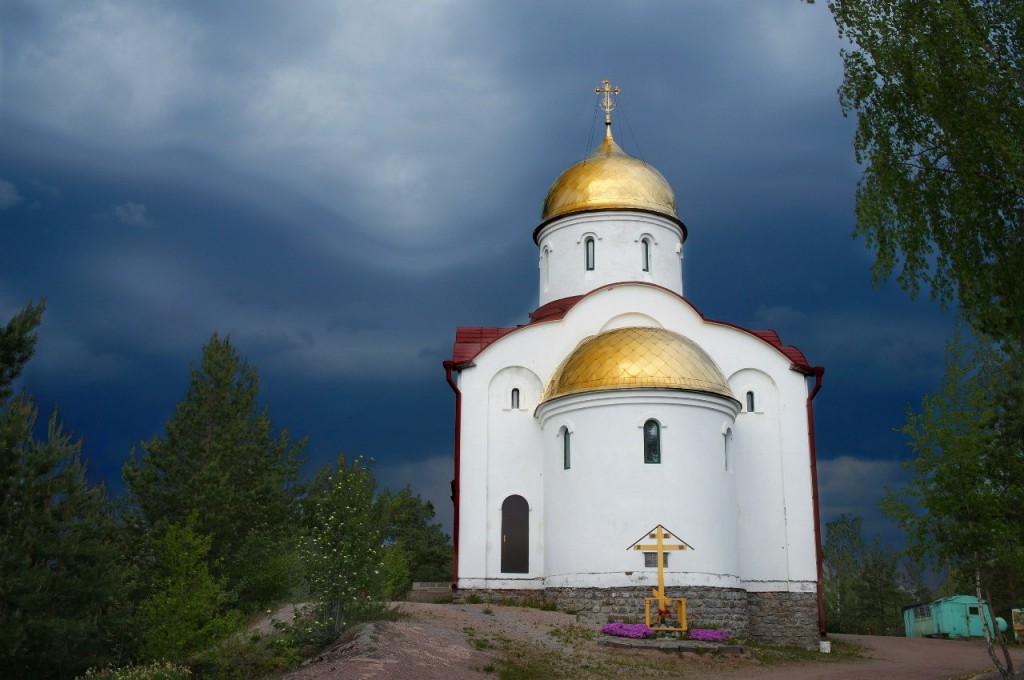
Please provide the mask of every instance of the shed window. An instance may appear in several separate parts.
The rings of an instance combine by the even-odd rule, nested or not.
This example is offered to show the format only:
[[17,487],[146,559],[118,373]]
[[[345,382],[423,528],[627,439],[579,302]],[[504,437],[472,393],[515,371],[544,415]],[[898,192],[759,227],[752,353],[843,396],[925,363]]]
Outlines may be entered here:
[[976,606],[970,606],[969,609],[969,615],[976,616],[979,614],[979,608]]
[[587,237],[584,242],[585,256],[585,269],[592,272],[595,268],[595,241],[593,237]]
[[661,460],[660,451],[660,424],[655,420],[652,419],[645,422],[643,429],[644,437],[644,462],[647,464],[660,464]]
[[520,392],[518,388],[513,388],[511,392],[511,409],[520,409]]

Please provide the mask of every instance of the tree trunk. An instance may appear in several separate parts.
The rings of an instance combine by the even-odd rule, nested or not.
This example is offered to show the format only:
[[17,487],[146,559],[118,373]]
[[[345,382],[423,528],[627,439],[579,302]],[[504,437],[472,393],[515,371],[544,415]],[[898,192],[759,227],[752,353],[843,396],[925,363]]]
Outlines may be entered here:
[[1012,663],[1004,644],[1004,653],[1009,664],[1006,668],[999,660],[994,648],[992,632],[989,625],[989,618],[987,609],[982,593],[980,570],[980,566],[976,563],[975,572],[975,584],[977,601],[982,620],[986,643],[986,647],[989,655],[995,667],[999,672],[1002,678],[1010,679],[1013,675]]

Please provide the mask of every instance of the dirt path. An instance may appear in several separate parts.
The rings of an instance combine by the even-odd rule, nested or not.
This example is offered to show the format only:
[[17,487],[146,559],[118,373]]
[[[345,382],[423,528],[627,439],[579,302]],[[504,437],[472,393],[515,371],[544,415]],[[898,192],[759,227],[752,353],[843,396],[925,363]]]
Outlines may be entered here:
[[[358,633],[286,677],[290,680],[473,680],[494,677],[503,653],[529,666],[539,678],[561,673],[565,677],[598,678],[665,677],[723,679],[755,678],[759,680],[903,680],[907,678],[943,680],[970,677],[992,667],[983,643],[867,636],[836,635],[831,638],[862,646],[863,658],[845,661],[826,660],[765,666],[748,657],[717,658],[650,651],[613,651],[598,646],[596,640],[583,639],[592,632],[598,638],[599,622],[582,622],[568,614],[494,605],[440,605],[401,603],[402,618],[398,621],[380,622],[361,627]],[[1017,649],[1014,658],[1018,666],[1024,666],[1024,651]]]

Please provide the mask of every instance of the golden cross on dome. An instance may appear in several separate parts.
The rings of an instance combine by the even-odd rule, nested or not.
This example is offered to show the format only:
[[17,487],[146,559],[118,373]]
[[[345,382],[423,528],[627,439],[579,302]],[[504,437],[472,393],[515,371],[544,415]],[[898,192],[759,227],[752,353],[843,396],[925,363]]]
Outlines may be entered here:
[[606,115],[605,122],[606,126],[610,131],[611,119],[611,113],[615,107],[615,103],[612,96],[620,94],[620,88],[616,86],[612,87],[609,79],[604,79],[601,86],[595,88],[595,93],[600,95],[603,94],[602,100],[600,104],[601,108],[605,111]]

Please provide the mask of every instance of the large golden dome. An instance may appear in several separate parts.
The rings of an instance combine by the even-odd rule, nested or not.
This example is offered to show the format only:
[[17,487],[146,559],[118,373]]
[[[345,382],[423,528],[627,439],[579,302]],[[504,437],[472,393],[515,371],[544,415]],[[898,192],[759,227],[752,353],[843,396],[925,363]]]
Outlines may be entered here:
[[705,392],[735,398],[721,370],[710,356],[695,342],[679,334],[660,328],[628,327],[608,331],[584,339],[554,373],[545,390],[542,401],[583,392],[626,389],[653,388],[674,389]]
[[655,168],[640,160],[627,155],[612,138],[609,125],[605,139],[595,153],[564,171],[554,183],[547,194],[542,213],[542,222],[570,213],[592,210],[611,209],[636,209],[652,211],[678,220],[675,195],[667,181]]

